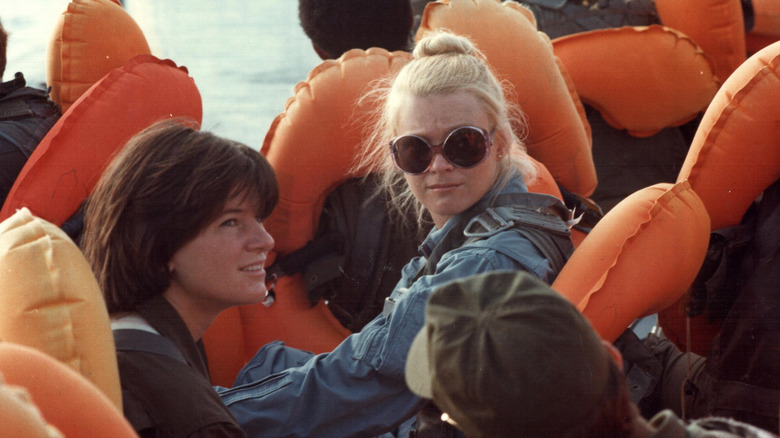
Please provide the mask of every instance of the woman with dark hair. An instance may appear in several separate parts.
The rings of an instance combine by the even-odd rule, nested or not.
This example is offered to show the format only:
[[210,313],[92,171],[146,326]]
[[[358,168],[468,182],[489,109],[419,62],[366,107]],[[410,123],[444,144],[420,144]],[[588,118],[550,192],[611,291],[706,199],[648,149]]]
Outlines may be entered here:
[[220,312],[232,306],[260,302],[266,294],[264,264],[274,242],[261,223],[271,212],[278,200],[278,187],[273,170],[261,154],[245,145],[198,130],[193,124],[178,120],[157,123],[134,137],[107,168],[87,202],[82,248],[104,294],[115,337],[125,415],[143,437],[246,436],[210,385],[201,338]]

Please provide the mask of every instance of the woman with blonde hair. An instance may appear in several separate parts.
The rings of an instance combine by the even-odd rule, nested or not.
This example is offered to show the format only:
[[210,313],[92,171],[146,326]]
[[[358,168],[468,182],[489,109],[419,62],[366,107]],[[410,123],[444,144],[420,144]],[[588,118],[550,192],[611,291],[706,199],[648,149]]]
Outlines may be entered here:
[[381,110],[366,149],[356,165],[370,167],[380,172],[392,200],[391,208],[402,214],[415,208],[419,222],[429,217],[435,225],[420,247],[421,255],[408,263],[383,312],[361,330],[347,338],[331,352],[312,357],[274,343],[265,346],[243,370],[232,389],[220,390],[223,400],[250,436],[370,436],[388,433],[405,437],[416,424],[414,417],[426,403],[409,391],[404,380],[404,365],[412,340],[423,324],[427,298],[436,287],[459,278],[496,270],[524,270],[550,283],[572,250],[568,225],[571,213],[553,196],[528,194],[524,178],[532,180],[535,170],[515,133],[502,86],[468,38],[442,32],[420,40],[411,60],[386,87],[367,97],[379,99]]

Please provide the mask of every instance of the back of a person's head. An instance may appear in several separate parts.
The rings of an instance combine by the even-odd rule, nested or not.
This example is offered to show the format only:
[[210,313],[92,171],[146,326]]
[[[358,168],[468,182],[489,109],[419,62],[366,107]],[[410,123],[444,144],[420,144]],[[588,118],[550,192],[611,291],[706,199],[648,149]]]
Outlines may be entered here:
[[1,21],[0,24],[0,80],[3,77],[6,66],[7,60],[7,47],[8,35],[3,26]]
[[413,16],[410,0],[299,0],[299,17],[302,28],[315,47],[319,48],[320,56],[324,58],[337,58],[347,51],[354,48],[365,49],[377,47],[392,51],[400,50],[405,51],[410,50],[411,32],[413,24]]
[[623,436],[634,416],[624,417],[625,409],[611,410],[624,405],[625,383],[609,352],[584,316],[567,300],[541,281],[522,271],[504,271],[483,274],[451,282],[435,290],[428,301],[425,325],[413,343],[406,365],[407,384],[414,393],[433,400],[469,438],[507,436],[564,437]]
[[198,129],[194,122],[175,120],[157,123],[133,137],[107,167],[86,204],[85,215],[85,229],[81,245],[105,296],[109,312],[132,310],[134,305],[147,298],[163,293],[170,283],[168,263],[176,251],[195,236],[218,215],[231,196],[244,196],[257,203],[257,217],[266,218],[278,201],[278,186],[271,166],[258,152],[245,145]]

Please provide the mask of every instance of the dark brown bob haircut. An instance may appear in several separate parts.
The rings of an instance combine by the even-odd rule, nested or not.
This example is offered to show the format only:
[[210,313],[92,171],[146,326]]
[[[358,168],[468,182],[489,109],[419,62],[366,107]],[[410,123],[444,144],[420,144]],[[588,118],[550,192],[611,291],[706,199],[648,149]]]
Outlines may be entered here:
[[85,225],[81,246],[103,292],[109,313],[133,310],[136,304],[165,291],[171,285],[167,264],[178,249],[195,237],[222,212],[227,201],[237,195],[254,203],[258,218],[266,219],[278,202],[278,186],[272,167],[260,153],[243,144],[198,130],[196,123],[188,120],[169,120],[156,123],[133,137],[107,167],[86,204],[84,217]]

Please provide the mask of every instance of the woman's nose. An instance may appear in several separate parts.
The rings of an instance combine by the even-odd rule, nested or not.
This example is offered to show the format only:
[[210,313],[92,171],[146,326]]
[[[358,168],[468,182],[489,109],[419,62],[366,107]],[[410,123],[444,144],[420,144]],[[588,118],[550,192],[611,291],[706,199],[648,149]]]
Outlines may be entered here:
[[264,226],[263,222],[256,222],[256,225],[253,229],[248,244],[249,242],[250,249],[255,250],[270,251],[273,247],[275,242],[273,238],[267,231]]
[[434,154],[432,161],[431,166],[429,170],[430,171],[438,172],[452,169],[454,166],[445,158],[441,152]]

